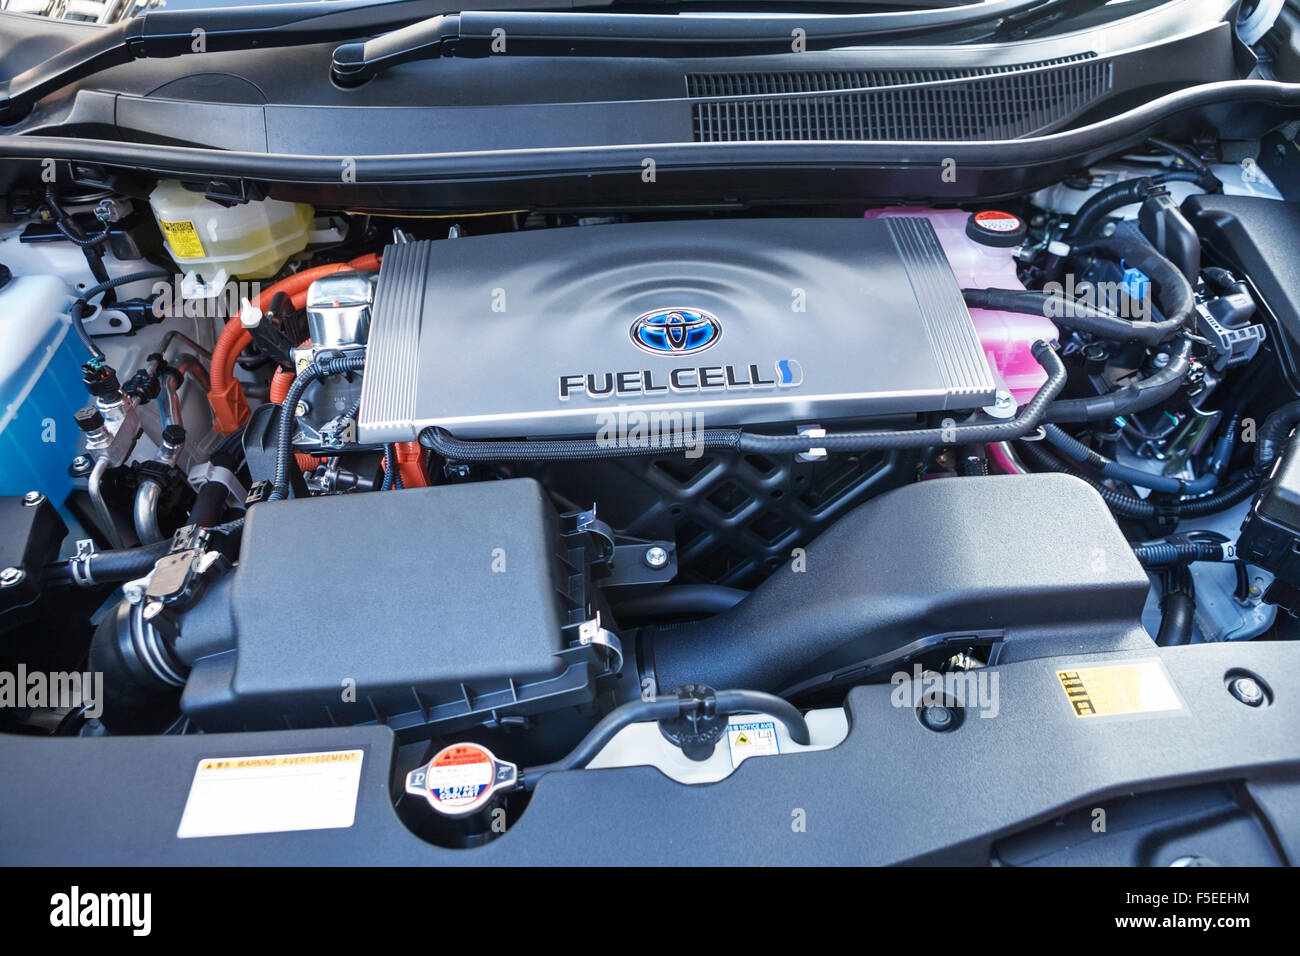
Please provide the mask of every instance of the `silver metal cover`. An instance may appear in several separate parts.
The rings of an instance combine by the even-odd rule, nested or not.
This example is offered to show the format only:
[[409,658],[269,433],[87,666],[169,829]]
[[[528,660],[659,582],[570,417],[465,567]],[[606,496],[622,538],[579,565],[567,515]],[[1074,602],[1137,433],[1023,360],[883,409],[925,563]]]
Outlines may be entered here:
[[459,437],[593,436],[614,410],[698,413],[698,427],[787,423],[978,407],[992,403],[995,384],[958,286],[929,222],[918,218],[877,219],[759,219],[601,225],[400,244],[385,250],[373,312],[359,423],[360,441],[409,441],[427,426],[437,425]]

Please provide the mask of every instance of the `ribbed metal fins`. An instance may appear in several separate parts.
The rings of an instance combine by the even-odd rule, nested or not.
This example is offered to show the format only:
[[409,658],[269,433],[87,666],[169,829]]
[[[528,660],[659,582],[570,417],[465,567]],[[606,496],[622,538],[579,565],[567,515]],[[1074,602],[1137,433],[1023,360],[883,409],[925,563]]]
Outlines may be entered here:
[[1112,63],[1088,53],[1054,60],[1015,65],[956,69],[687,74],[688,97],[700,100],[692,104],[694,139],[701,142],[731,142],[828,140],[971,141],[1020,138],[1057,127],[1094,104],[1114,86]]
[[358,424],[358,438],[363,441],[390,440],[394,428],[400,434],[404,425],[408,430],[415,413],[420,367],[414,356],[418,355],[421,323],[432,241],[421,241],[388,246],[383,255],[377,299],[373,310]]
[[956,408],[967,407],[971,403],[963,400],[985,394],[996,387],[975,328],[931,224],[923,218],[900,217],[885,219],[901,256],[920,309],[934,358]]

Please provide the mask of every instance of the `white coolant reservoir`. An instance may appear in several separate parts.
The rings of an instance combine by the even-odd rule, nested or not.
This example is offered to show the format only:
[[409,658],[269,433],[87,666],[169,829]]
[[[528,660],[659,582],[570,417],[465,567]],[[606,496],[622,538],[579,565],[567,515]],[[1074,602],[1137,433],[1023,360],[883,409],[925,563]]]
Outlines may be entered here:
[[228,278],[247,279],[269,278],[280,270],[288,258],[305,247],[314,224],[314,211],[309,205],[267,199],[226,207],[208,200],[203,193],[185,188],[179,181],[163,180],[151,194],[149,200],[171,256],[193,280],[188,284],[202,290],[220,290]]

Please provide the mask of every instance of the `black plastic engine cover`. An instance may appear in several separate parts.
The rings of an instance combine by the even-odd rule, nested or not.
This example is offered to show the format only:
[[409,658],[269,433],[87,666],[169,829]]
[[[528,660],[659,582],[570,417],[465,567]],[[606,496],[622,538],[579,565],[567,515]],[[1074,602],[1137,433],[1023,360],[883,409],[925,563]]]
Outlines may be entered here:
[[1214,258],[1226,264],[1257,291],[1256,301],[1275,321],[1278,351],[1293,390],[1300,392],[1300,274],[1294,266],[1294,250],[1300,247],[1300,204],[1260,197],[1213,195],[1193,195],[1183,202],[1182,210]]
[[176,651],[193,665],[182,699],[182,709],[206,730],[382,722],[417,736],[431,724],[447,730],[510,714],[526,714],[591,699],[587,648],[571,648],[577,627],[593,613],[582,554],[561,536],[558,516],[535,480],[523,479],[262,503],[249,510],[237,568],[185,616]]
[[1300,438],[1293,438],[1286,452],[1257,496],[1243,524],[1238,542],[1238,554],[1241,559],[1272,572],[1276,577],[1265,593],[1265,601],[1278,605],[1294,615],[1300,612],[1300,487]]
[[1083,481],[1065,474],[938,478],[885,493],[850,512],[732,609],[707,620],[643,635],[639,654],[661,689],[696,681],[720,688],[742,688],[796,694],[886,673],[906,663],[946,657],[971,645],[992,644],[998,662],[1061,653],[1093,653],[1154,646],[1139,621],[1150,583],[1099,494]]

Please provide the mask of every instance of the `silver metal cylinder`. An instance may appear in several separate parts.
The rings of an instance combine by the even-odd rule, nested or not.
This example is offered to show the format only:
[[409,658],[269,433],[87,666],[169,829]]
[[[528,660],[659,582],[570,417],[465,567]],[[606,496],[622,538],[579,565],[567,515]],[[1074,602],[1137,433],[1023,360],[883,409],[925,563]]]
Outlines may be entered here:
[[334,348],[366,344],[369,332],[371,311],[378,274],[371,272],[340,272],[316,280],[308,287],[306,306],[309,328],[313,346]]

